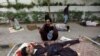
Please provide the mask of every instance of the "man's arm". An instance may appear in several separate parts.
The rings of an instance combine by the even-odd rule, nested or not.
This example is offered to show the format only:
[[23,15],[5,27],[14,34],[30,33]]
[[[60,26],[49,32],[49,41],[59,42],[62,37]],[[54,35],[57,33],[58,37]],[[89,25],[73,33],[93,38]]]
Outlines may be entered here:
[[66,41],[62,43],[62,46],[64,46],[68,44],[69,45],[73,45],[79,43],[81,41],[78,39],[76,40]]
[[72,45],[73,45],[78,43],[86,41],[84,40],[86,39],[82,36],[79,36],[79,38],[75,40],[67,41],[66,41],[60,44],[64,45],[62,46],[69,45],[67,46]]
[[35,55],[39,55],[44,54],[47,50],[44,46],[40,45],[38,45],[34,47],[37,49],[37,50],[35,54]]

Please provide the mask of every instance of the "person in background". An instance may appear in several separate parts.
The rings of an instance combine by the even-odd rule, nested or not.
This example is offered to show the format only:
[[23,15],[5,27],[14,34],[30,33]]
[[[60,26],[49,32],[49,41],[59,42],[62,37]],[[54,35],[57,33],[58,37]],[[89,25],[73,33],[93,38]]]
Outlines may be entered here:
[[41,29],[39,29],[40,34],[43,41],[53,40],[54,42],[58,37],[58,31],[54,25],[53,27],[52,20],[51,19],[47,19],[45,22],[45,23]]
[[62,23],[58,24],[55,24],[56,27],[58,31],[65,31],[70,32],[70,26],[65,24],[60,24]]
[[69,12],[69,3],[66,8],[65,6],[64,13],[64,23],[66,24],[68,20],[69,16],[68,18]]
[[9,22],[11,27],[14,27],[14,17],[10,16],[7,18],[9,18]]
[[14,29],[19,30],[22,28],[20,25],[19,21],[15,18],[14,19]]
[[22,28],[20,25],[18,20],[13,16],[9,18],[11,27],[13,27],[13,29],[18,30]]

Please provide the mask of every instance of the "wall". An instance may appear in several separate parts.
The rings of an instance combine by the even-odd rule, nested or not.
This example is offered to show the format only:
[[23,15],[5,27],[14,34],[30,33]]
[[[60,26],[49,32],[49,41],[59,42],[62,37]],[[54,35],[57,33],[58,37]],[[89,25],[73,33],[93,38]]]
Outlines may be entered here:
[[[67,1],[66,5],[67,3],[70,4],[74,4],[72,3],[77,4],[82,4],[87,3],[85,4],[90,4],[95,2],[100,3],[100,0],[66,0]],[[60,2],[64,3],[65,5],[65,0],[55,0],[51,0],[51,3]]]
[[[69,9],[71,11],[85,11],[98,12],[99,11],[100,13],[100,6],[70,6]],[[66,6],[50,6],[51,13],[52,12],[56,12],[63,11]],[[36,6],[30,10],[37,11],[49,12],[48,11],[48,7],[47,6],[43,6],[39,7]],[[56,9],[55,10],[55,8],[56,8]]]
[[[95,2],[100,3],[100,0],[66,0],[67,1],[66,5],[67,3],[72,4],[74,3],[75,4],[82,4],[87,3],[85,4],[90,4]],[[37,4],[38,4],[38,0],[18,0],[18,2],[26,4],[30,4],[32,2],[36,3]],[[64,5],[65,3],[65,0],[64,0],[49,0],[52,2],[50,3],[62,2]],[[7,4],[7,0],[0,0],[0,3]],[[8,0],[12,3],[15,3],[15,0]],[[44,0],[39,0],[41,2]]]

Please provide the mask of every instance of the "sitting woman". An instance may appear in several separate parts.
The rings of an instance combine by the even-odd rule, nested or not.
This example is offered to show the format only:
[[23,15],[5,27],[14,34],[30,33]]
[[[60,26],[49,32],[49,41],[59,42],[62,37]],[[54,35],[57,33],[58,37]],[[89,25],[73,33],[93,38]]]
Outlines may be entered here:
[[58,31],[55,26],[52,25],[52,20],[51,19],[47,19],[46,22],[40,30],[39,32],[40,32],[41,37],[43,41],[54,40],[56,40],[58,37]]

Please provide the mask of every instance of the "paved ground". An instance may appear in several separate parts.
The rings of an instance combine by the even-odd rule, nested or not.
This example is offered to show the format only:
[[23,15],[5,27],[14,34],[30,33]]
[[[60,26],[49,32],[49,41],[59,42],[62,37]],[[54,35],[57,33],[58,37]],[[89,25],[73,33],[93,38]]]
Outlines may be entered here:
[[[10,33],[8,29],[10,27],[8,26],[0,26],[0,44],[10,44],[8,43],[16,44],[26,42],[36,41],[37,42],[41,42],[41,40],[40,36],[38,32],[38,30],[35,30],[31,31],[27,30],[26,25],[22,25],[22,27],[25,29],[22,31],[14,33]],[[68,23],[68,26],[69,24],[71,28],[71,32],[59,32],[59,38],[62,36],[66,36],[66,37],[74,39],[74,38],[78,38],[80,34],[81,35],[84,35],[90,37],[94,37],[98,35],[100,35],[100,27],[85,27],[78,25],[80,24],[72,23]],[[82,49],[80,51],[82,54],[81,56],[96,56],[100,55],[100,52],[98,49],[99,48],[97,48],[91,44],[89,43],[83,43],[82,45],[78,45],[75,47],[72,48],[78,49]],[[0,49],[0,56],[6,56],[7,52],[8,54],[9,49]],[[42,26],[44,24],[38,24],[38,26]],[[98,51],[99,51],[99,53],[98,54],[93,52]],[[85,49],[89,49],[88,51],[84,51],[82,50],[87,50]],[[84,53],[88,54],[87,55],[83,55],[83,54]],[[77,47],[78,46],[79,46],[79,48]],[[85,46],[87,47],[84,47]],[[92,54],[89,54],[90,53]],[[95,55],[96,54],[98,55]]]
[[95,44],[88,42],[81,42],[81,43],[71,46],[71,48],[78,52],[80,55],[78,56],[100,56],[100,47],[97,48],[97,46],[95,46]]

